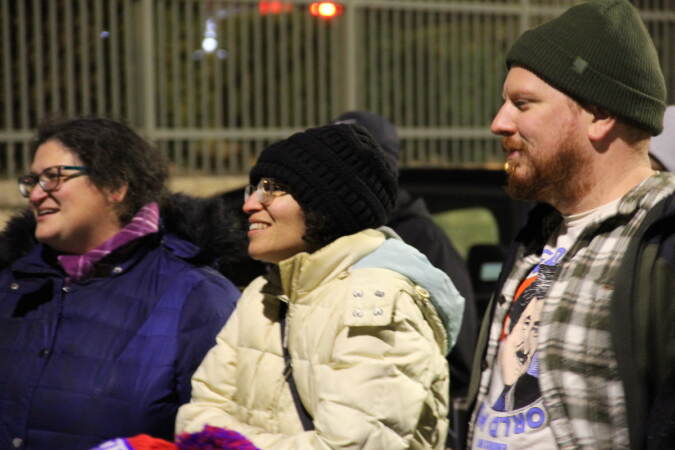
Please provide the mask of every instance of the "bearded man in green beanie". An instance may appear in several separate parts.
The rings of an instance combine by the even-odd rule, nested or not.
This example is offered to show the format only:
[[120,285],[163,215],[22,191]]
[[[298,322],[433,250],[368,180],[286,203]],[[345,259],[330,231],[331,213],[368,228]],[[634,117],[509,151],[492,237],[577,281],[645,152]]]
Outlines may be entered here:
[[675,199],[675,175],[651,170],[648,154],[650,139],[661,132],[667,92],[655,47],[636,9],[627,0],[595,0],[573,6],[559,17],[521,35],[505,58],[508,71],[503,87],[503,103],[490,128],[501,139],[507,162],[508,190],[513,197],[539,202],[515,241],[490,304],[478,344],[468,399],[473,411],[468,443],[473,449],[538,449],[675,448]]

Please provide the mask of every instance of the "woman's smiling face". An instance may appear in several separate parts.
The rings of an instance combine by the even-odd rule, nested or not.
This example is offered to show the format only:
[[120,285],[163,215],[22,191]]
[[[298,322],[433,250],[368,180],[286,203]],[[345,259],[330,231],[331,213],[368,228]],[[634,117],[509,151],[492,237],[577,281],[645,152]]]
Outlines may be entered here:
[[295,199],[288,193],[281,195],[272,195],[268,201],[263,201],[256,191],[245,200],[242,210],[249,215],[249,226],[247,235],[249,239],[248,252],[253,259],[276,264],[283,260],[291,257],[300,252],[307,251],[307,244],[303,239],[306,230],[304,213]]
[[[100,189],[86,175],[66,180],[62,180],[58,189],[46,193],[38,184],[34,187],[29,197],[29,203],[36,217],[36,227],[35,236],[37,240],[60,252],[80,254],[93,249],[117,233],[122,227],[115,209],[117,195]],[[57,140],[49,140],[38,148],[31,167],[31,173],[38,174],[49,167],[61,165],[72,166],[82,166],[80,159]]]

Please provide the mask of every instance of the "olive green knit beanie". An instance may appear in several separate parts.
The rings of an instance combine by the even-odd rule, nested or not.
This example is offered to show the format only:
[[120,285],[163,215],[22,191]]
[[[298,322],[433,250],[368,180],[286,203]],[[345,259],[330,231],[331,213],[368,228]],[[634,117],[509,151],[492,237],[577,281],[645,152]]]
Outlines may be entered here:
[[514,65],[528,69],[553,86],[578,101],[600,107],[656,135],[661,132],[666,99],[666,86],[655,47],[636,9],[626,0],[592,0],[572,7],[559,17],[526,32],[517,40],[507,54],[506,63],[508,68]]

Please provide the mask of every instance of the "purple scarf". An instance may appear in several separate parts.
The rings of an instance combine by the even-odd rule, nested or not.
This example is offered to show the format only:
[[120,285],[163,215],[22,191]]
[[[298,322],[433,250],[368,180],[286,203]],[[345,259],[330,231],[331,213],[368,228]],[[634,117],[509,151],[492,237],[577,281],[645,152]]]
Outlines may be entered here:
[[141,208],[128,224],[112,237],[97,247],[84,254],[78,255],[65,254],[57,256],[58,262],[66,273],[69,281],[78,281],[84,279],[90,275],[96,262],[100,260],[117,249],[130,242],[139,238],[158,231],[159,217],[159,208],[157,203],[153,202],[146,205]]

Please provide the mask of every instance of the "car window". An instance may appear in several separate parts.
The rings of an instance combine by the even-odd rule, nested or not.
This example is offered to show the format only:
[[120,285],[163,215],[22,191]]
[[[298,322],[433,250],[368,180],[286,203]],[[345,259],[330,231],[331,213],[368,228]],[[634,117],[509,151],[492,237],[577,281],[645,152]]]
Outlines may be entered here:
[[[466,261],[469,249],[474,245],[479,244],[499,244],[499,234],[497,222],[488,208],[473,208],[455,209],[435,214],[433,217],[436,224],[440,226],[449,237],[453,244]],[[498,273],[499,268],[495,267]]]

